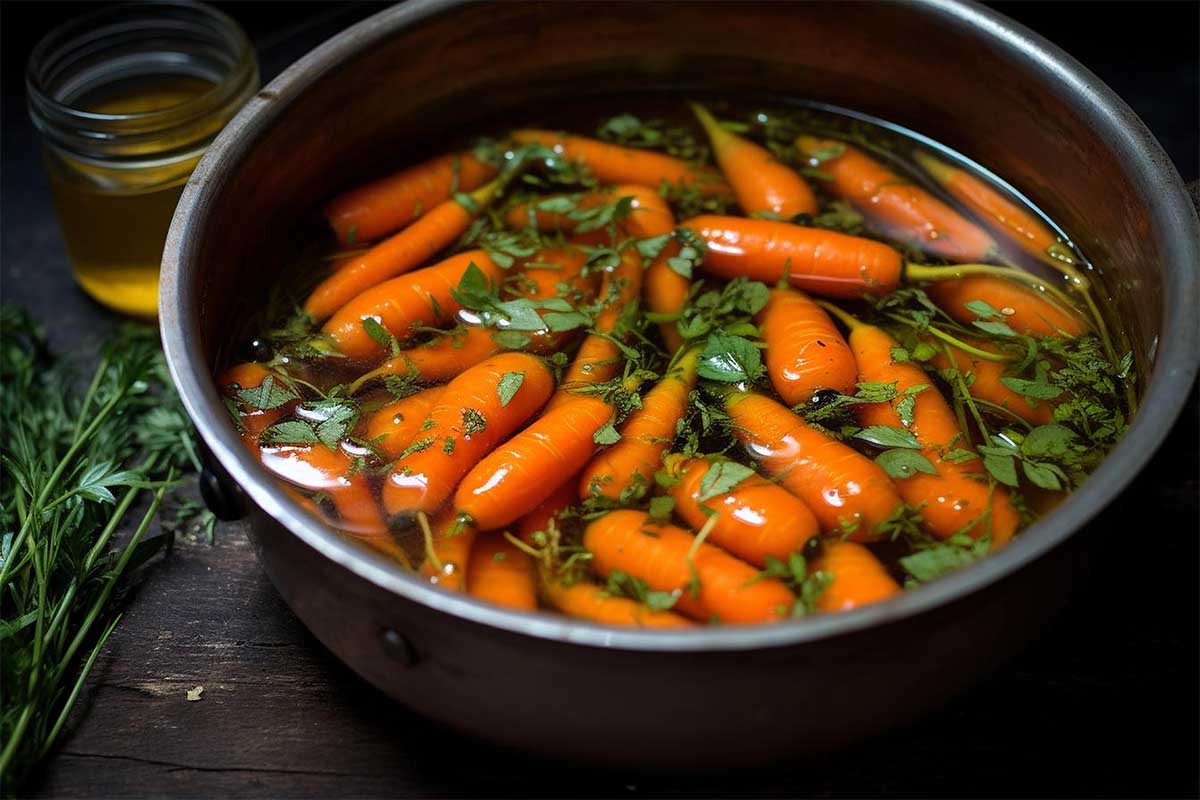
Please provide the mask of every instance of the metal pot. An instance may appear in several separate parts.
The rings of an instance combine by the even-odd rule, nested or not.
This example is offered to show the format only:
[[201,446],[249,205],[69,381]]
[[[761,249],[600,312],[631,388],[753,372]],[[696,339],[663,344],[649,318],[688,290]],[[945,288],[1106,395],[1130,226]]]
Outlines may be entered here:
[[[321,641],[365,678],[416,710],[464,731],[531,751],[603,762],[681,766],[746,764],[829,747],[875,732],[939,703],[1025,643],[1063,602],[1088,550],[1080,531],[1125,486],[1163,440],[1191,387],[1200,347],[1195,317],[1200,229],[1179,177],[1153,137],[1125,104],[1086,69],[1040,37],[983,7],[954,0],[893,4],[462,3],[455,0],[409,0],[348,29],[299,61],[257,95],[212,146],[183,193],[164,253],[160,306],[163,339],[172,375],[222,478],[206,487],[232,514],[248,513],[261,561],[282,595]],[[286,268],[285,258],[317,201],[453,131],[472,130],[476,121],[557,97],[651,87],[784,95],[833,103],[931,134],[1003,175],[1069,230],[1085,234],[1081,246],[1106,271],[1105,284],[1130,335],[1148,388],[1130,433],[1082,488],[1003,551],[979,564],[881,606],[772,626],[665,632],[607,629],[542,613],[513,612],[441,591],[348,544],[290,500],[245,449],[228,420],[210,376],[226,359],[241,322]]]

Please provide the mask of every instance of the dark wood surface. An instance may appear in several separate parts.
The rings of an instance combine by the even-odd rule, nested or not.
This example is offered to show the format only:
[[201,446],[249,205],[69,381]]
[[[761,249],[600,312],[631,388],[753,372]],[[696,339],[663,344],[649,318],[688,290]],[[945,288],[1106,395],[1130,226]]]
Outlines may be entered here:
[[[215,544],[181,539],[170,556],[145,570],[129,599],[127,613],[96,668],[73,731],[27,791],[44,797],[157,796],[711,796],[1197,796],[1197,630],[1198,412],[1196,395],[1151,465],[1115,503],[1115,534],[1104,544],[1098,571],[1061,619],[1037,645],[950,705],[908,728],[826,758],[716,776],[601,772],[529,759],[456,737],[399,707],[360,681],[321,647],[283,604],[262,572],[240,524],[220,525]],[[20,53],[61,11],[15,16],[12,3],[4,5],[3,209],[3,298],[30,307],[49,327],[54,344],[84,359],[115,318],[87,300],[71,283],[20,91]],[[1196,177],[1196,6],[1088,6],[1097,33],[1080,27],[1078,4],[1049,9],[1022,3],[1004,10],[1046,32],[1109,81],[1154,128],[1187,179]],[[317,42],[370,9],[350,6],[226,4],[255,37],[266,77]],[[186,693],[203,685],[202,700],[189,703]]]

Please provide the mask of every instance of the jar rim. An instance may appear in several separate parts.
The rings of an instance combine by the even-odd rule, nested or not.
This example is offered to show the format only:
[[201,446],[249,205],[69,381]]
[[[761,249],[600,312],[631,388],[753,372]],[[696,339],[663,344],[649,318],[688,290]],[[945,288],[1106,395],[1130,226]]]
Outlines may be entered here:
[[[146,0],[142,2],[125,2],[88,12],[52,29],[35,46],[28,60],[25,77],[31,110],[39,126],[69,126],[86,130],[91,137],[104,138],[113,133],[149,132],[181,124],[218,111],[243,94],[247,83],[257,84],[257,66],[252,45],[242,28],[227,14],[207,4],[182,0]],[[114,44],[104,41],[123,34],[131,42],[140,35],[151,37],[169,29],[181,34],[208,35],[210,44],[217,41],[231,62],[209,89],[169,106],[137,112],[109,113],[90,111],[72,105],[72,100],[61,100],[49,83],[51,69],[72,56],[68,54],[71,45],[84,45],[99,53]]]

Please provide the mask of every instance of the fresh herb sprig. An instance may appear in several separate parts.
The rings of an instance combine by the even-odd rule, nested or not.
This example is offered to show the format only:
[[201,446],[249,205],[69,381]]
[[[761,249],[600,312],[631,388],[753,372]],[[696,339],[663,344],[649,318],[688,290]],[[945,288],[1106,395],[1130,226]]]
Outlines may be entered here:
[[[145,538],[165,496],[181,475],[199,468],[191,430],[169,380],[154,331],[144,327],[123,327],[108,343],[86,389],[81,392],[70,367],[54,359],[40,330],[24,312],[5,307],[0,313],[0,415],[5,421],[5,434],[0,443],[0,531],[0,780],[6,793],[14,792],[31,767],[46,756],[60,735],[103,646],[118,623],[117,596],[127,575],[161,548],[168,537]],[[174,525],[187,523],[177,508]],[[193,504],[189,516],[204,517]]]

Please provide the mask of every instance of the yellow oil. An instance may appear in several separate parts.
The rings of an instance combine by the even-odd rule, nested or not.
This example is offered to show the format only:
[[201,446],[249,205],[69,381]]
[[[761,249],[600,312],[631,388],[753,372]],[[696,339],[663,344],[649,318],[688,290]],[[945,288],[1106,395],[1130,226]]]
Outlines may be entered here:
[[[157,310],[157,288],[161,256],[169,224],[187,179],[199,159],[199,153],[180,159],[155,159],[152,153],[170,150],[170,142],[154,140],[152,136],[138,138],[147,158],[133,165],[87,161],[61,152],[46,152],[50,184],[75,277],[79,285],[97,301],[119,312],[142,317],[154,317]],[[105,114],[137,114],[162,111],[178,106],[214,88],[210,82],[188,76],[164,76],[117,83],[73,102],[74,106],[90,112]]]

